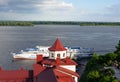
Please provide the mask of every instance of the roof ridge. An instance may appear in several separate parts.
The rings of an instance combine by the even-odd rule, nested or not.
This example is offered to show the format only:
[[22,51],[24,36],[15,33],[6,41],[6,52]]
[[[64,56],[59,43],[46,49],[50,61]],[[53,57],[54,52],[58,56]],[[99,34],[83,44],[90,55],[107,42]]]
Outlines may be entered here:
[[53,45],[48,49],[51,51],[62,51],[67,50],[63,45],[59,38],[57,38]]
[[79,77],[80,77],[79,74],[71,70],[58,66],[55,68],[59,70],[57,71],[61,71],[63,73],[73,75]]

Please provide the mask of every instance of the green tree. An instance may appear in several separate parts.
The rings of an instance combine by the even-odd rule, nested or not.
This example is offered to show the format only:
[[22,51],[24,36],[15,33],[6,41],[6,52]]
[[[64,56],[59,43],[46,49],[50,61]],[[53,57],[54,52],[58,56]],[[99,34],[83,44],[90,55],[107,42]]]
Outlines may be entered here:
[[88,82],[97,82],[97,81],[100,77],[100,75],[98,71],[90,71],[87,76],[87,78]]
[[107,60],[115,60],[117,55],[113,53],[108,53],[104,56],[107,58],[109,59]]
[[119,42],[117,46],[116,45],[116,50],[117,51],[113,52],[120,55],[120,39]]
[[120,82],[116,79],[115,79],[111,82]]

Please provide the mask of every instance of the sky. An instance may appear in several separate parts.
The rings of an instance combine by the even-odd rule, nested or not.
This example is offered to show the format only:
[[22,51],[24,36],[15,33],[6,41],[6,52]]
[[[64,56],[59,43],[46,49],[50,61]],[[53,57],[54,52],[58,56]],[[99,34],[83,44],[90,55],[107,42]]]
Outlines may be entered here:
[[105,22],[120,22],[120,0],[0,0],[0,20],[15,20],[22,21],[20,20],[27,21],[89,21],[94,22],[92,21]]

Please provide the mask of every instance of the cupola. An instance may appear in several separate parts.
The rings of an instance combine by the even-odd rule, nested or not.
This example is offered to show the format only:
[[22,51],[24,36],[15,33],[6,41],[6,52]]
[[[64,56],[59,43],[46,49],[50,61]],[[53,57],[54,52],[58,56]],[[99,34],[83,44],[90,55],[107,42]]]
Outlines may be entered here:
[[53,45],[49,48],[49,58],[52,59],[56,59],[58,57],[61,59],[66,58],[66,50],[67,50],[63,45],[59,38],[57,38]]

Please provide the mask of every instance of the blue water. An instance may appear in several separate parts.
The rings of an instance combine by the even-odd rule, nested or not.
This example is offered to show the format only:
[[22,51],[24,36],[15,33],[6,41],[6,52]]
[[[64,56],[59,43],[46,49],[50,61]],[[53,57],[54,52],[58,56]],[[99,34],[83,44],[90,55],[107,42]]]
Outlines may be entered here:
[[85,47],[94,48],[97,53],[101,54],[114,51],[115,49],[115,47],[120,39],[120,27],[118,26],[88,26],[70,25],[39,25],[37,26],[30,27],[10,26],[0,26],[0,66],[4,69],[19,69],[19,67],[23,67],[26,69],[32,69],[33,64],[37,61],[33,60],[26,60],[14,61],[13,63],[12,59],[13,59],[11,54],[9,53],[14,52],[16,53],[23,49],[35,47],[37,45],[45,46],[49,46],[52,45],[56,38],[60,38],[64,45],[67,46],[78,46]]

